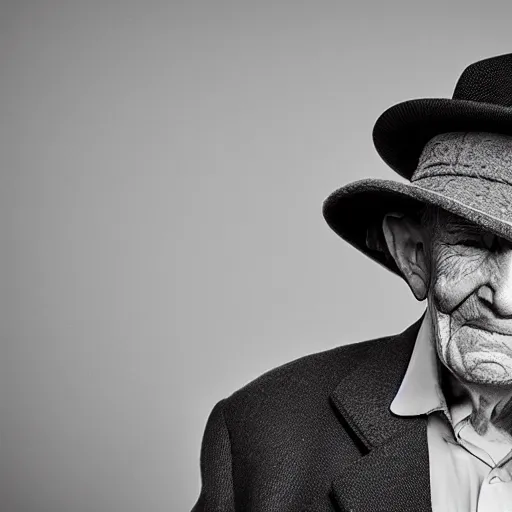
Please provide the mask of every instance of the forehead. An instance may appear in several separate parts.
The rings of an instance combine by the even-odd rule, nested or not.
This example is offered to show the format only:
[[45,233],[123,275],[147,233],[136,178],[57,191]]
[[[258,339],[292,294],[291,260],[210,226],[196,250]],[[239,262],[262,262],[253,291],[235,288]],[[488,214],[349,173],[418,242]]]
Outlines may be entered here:
[[432,226],[432,230],[434,237],[455,235],[460,234],[480,235],[492,234],[500,238],[501,240],[511,242],[499,235],[471,221],[442,209],[438,208],[436,213],[434,222]]
[[484,233],[488,230],[464,218],[441,209],[440,208],[437,215],[436,224],[438,228],[444,228],[451,231],[464,231],[468,230],[481,232]]

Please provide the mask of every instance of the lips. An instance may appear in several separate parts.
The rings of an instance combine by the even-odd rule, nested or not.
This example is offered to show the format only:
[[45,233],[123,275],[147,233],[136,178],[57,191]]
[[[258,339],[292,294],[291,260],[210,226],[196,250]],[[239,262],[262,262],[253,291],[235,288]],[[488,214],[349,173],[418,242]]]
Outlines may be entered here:
[[493,319],[479,318],[481,319],[476,319],[466,322],[466,326],[486,331],[493,334],[497,334],[509,336],[512,336],[512,320],[508,319],[504,320]]

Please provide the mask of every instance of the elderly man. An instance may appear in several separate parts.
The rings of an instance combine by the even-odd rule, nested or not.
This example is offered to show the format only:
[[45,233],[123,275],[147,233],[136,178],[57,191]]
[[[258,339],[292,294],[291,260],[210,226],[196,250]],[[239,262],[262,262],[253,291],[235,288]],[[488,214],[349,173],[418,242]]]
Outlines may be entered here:
[[355,511],[512,512],[512,57],[512,53],[471,64],[461,75],[452,99],[425,99],[403,102],[387,110],[374,125],[374,142],[382,158],[409,183],[368,179],[347,185],[330,195],[324,204],[324,215],[331,228],[345,240],[405,280],[417,300],[426,300],[427,310],[420,320],[399,335],[345,346],[297,360],[267,373],[215,405],[207,424],[201,451],[202,491],[193,511]]

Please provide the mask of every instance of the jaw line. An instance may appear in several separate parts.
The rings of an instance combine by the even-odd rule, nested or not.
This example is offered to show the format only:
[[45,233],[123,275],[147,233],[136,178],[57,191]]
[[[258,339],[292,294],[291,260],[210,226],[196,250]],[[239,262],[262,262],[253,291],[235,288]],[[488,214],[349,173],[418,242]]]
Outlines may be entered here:
[[[431,321],[433,325],[434,341],[435,341],[436,351],[440,357],[442,362],[451,369],[449,353],[449,349],[451,345],[453,336],[451,332],[451,315],[442,313],[432,304],[430,304],[431,314]],[[442,343],[446,339],[446,344]]]

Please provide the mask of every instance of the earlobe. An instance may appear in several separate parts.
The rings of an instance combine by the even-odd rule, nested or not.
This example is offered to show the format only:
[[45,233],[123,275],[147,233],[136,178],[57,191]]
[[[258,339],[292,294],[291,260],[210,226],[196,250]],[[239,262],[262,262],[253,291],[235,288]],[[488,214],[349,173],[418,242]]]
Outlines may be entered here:
[[427,258],[425,252],[425,247],[424,232],[421,226],[411,218],[399,213],[389,213],[384,217],[382,226],[387,246],[390,253],[417,300],[424,300],[428,292],[429,275]]
[[428,286],[426,282],[423,278],[416,274],[411,274],[408,282],[409,286],[415,297],[419,301],[424,300],[427,296],[428,290]]

